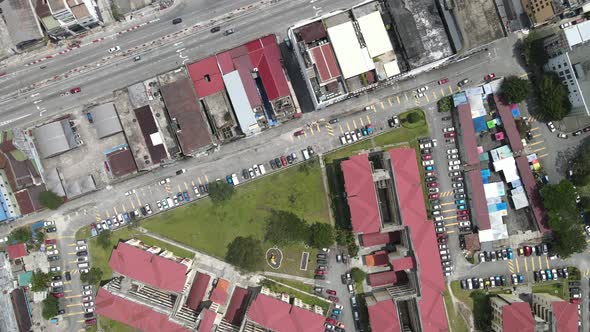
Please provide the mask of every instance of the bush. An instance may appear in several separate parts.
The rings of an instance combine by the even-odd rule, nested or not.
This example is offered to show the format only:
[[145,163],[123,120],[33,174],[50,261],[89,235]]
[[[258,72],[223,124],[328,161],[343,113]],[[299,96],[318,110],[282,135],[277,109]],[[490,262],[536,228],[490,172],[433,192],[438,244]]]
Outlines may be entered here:
[[453,106],[453,100],[451,96],[447,96],[442,98],[437,102],[438,112],[450,112]]
[[50,191],[44,191],[39,194],[39,201],[41,205],[52,210],[55,210],[59,208],[64,202],[64,198]]
[[231,198],[234,192],[234,187],[226,182],[220,181],[215,181],[209,185],[209,196],[212,201],[217,204],[221,203]]
[[48,284],[51,280],[52,276],[51,274],[42,272],[41,270],[38,270],[34,272],[33,273],[31,281],[32,287],[31,285],[31,290],[35,292],[46,290],[48,286]]
[[248,271],[257,271],[262,268],[264,253],[261,241],[252,237],[253,236],[244,237],[238,236],[229,244],[225,259],[229,263],[242,269]]
[[88,273],[81,273],[80,275],[80,279],[83,283],[92,284],[97,284],[101,280],[103,275],[103,271],[99,268],[95,267],[91,267]]
[[13,230],[9,236],[9,243],[16,242],[25,243],[29,242],[32,238],[32,232],[30,228],[26,226],[23,226]]
[[406,118],[409,123],[417,123],[422,120],[422,115],[416,112],[411,112]]
[[274,244],[286,244],[303,241],[308,238],[309,230],[308,226],[303,219],[300,218],[292,212],[272,210],[267,222],[265,237],[265,241],[271,242]]
[[501,88],[503,97],[509,104],[515,103],[519,103],[523,101],[530,94],[531,90],[531,86],[528,80],[515,76],[509,76],[504,79]]
[[366,273],[360,269],[356,267],[355,267],[351,269],[351,276],[355,283],[359,283],[364,281],[366,277]]
[[59,304],[58,299],[53,296],[48,296],[44,301],[43,299],[43,304],[42,315],[44,319],[48,320],[58,315],[58,308]]
[[531,128],[527,121],[521,120],[523,119],[517,119],[515,120],[520,136],[520,138],[526,138],[526,133],[531,130]]

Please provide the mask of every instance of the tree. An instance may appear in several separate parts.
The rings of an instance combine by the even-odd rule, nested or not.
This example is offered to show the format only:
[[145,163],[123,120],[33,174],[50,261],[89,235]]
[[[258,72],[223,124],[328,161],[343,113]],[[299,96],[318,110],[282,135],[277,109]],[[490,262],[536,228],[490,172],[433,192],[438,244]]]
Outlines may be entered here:
[[423,118],[421,114],[415,111],[410,113],[409,113],[406,118],[409,123],[416,123],[420,122]]
[[64,198],[51,191],[44,191],[39,193],[39,201],[41,205],[52,210],[55,210],[59,208],[64,202]]
[[533,31],[524,39],[522,51],[523,51],[523,55],[527,64],[535,66],[540,70],[546,64],[549,58],[545,50],[543,43],[543,39],[538,33]]
[[18,242],[25,243],[29,242],[32,238],[32,232],[30,228],[30,227],[25,226],[23,227],[19,227],[12,231],[9,237],[9,242]]
[[572,183],[568,180],[563,180],[555,185],[547,185],[542,188],[541,193],[544,205],[548,212],[548,222],[550,227],[553,231],[553,250],[563,258],[567,258],[573,254],[584,251],[586,247],[586,242],[584,232],[575,200],[577,195]]
[[51,280],[52,276],[52,274],[42,272],[41,270],[38,270],[33,273],[31,281],[32,287],[31,286],[32,291],[36,292],[46,290],[48,286],[48,284]]
[[586,166],[590,164],[590,139],[586,138],[582,142],[575,156],[572,160],[572,166],[571,166],[573,173],[572,181],[575,185],[580,186],[584,186],[590,183],[590,167]]
[[453,106],[453,100],[451,96],[447,96],[442,98],[437,102],[438,112],[450,112]]
[[334,244],[335,240],[335,232],[333,226],[329,224],[325,223],[316,222],[309,227],[309,245],[315,248],[327,248]]
[[530,94],[531,90],[531,86],[528,80],[515,76],[509,76],[504,79],[501,87],[502,93],[506,102],[511,103],[519,103],[523,101]]
[[517,119],[515,120],[520,136],[521,139],[526,138],[526,133],[531,130],[531,126],[530,125],[527,121],[521,119]]
[[293,212],[272,210],[267,222],[266,231],[264,240],[276,244],[286,244],[304,241],[308,238],[308,234],[309,228],[305,221],[293,213]]
[[48,296],[44,301],[43,299],[43,304],[42,315],[44,319],[48,320],[58,315],[59,305],[58,299],[53,296]]
[[97,243],[104,249],[108,249],[111,244],[111,231],[107,229],[107,230],[102,231],[98,236],[97,239]]
[[46,233],[41,231],[37,231],[35,234],[35,240],[40,243],[42,243],[44,241],[46,237]]
[[590,209],[590,197],[586,196],[582,196],[584,197],[581,197],[580,205],[583,210],[586,211]]
[[545,73],[538,88],[539,90],[539,97],[541,105],[541,112],[547,120],[561,120],[571,112],[571,104],[569,100],[567,88],[562,83],[558,76],[554,73]]
[[229,263],[247,271],[256,271],[261,269],[264,260],[264,253],[261,241],[250,236],[246,237],[238,236],[227,246],[226,261]]
[[80,279],[83,283],[92,284],[97,284],[102,280],[103,272],[100,268],[95,267],[91,267],[88,273],[81,273],[80,278]]
[[219,181],[215,181],[209,185],[209,196],[212,201],[217,204],[230,199],[234,192],[233,186],[225,182]]
[[357,283],[359,283],[365,280],[366,276],[366,273],[360,269],[356,267],[355,267],[351,269],[351,276],[353,280]]

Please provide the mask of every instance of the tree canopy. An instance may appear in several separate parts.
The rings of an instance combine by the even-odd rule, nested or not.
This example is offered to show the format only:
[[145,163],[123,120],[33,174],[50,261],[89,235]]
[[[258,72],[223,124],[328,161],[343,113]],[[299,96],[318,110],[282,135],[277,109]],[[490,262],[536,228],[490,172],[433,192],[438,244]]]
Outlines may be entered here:
[[13,241],[25,243],[29,242],[32,238],[32,232],[29,226],[24,226],[15,229],[12,231],[9,237],[9,242],[13,242]]
[[307,240],[309,228],[305,221],[292,212],[277,210],[272,210],[270,215],[267,220],[267,224],[265,236],[265,240],[275,244],[288,244]]
[[587,138],[582,141],[576,154],[572,161],[572,167],[573,175],[572,180],[575,185],[580,186],[584,186],[590,184],[590,167],[587,166],[590,165],[590,139]]
[[555,73],[545,73],[538,88],[541,107],[541,112],[546,120],[561,120],[571,112],[571,104],[569,100],[567,88],[563,85],[561,81]]
[[438,112],[447,112],[451,111],[453,105],[453,101],[451,96],[446,96],[437,101]]
[[522,49],[525,60],[528,64],[536,66],[540,69],[546,64],[549,58],[545,50],[543,43],[543,38],[541,38],[540,34],[534,31],[533,30],[524,40]]
[[212,201],[217,204],[225,201],[230,199],[233,195],[234,191],[234,187],[226,182],[220,181],[216,181],[209,184],[209,196]]
[[44,191],[39,193],[39,203],[43,206],[52,210],[55,210],[59,208],[64,202],[64,198],[51,191]]
[[91,267],[88,273],[81,273],[80,275],[80,279],[83,283],[94,284],[98,284],[101,280],[103,275],[103,271],[100,268],[96,267]]
[[246,237],[238,236],[227,246],[226,261],[229,263],[247,271],[257,271],[261,269],[264,261],[264,252],[261,241],[250,236]]
[[309,227],[309,245],[315,248],[327,248],[333,245],[335,241],[335,232],[333,226],[329,224],[325,223],[316,222]]
[[43,304],[42,315],[44,319],[48,320],[56,316],[57,316],[59,309],[59,303],[58,299],[53,296],[48,296],[44,301],[43,299]]
[[366,273],[360,269],[356,267],[355,267],[351,269],[351,275],[352,279],[356,282],[360,282],[364,281],[366,277]]
[[42,272],[41,270],[38,270],[34,272],[33,273],[31,281],[32,286],[31,287],[32,291],[36,292],[46,290],[50,281],[51,281],[52,275],[52,274]]
[[97,239],[97,243],[104,249],[108,249],[111,244],[111,231],[107,229],[107,230],[102,231],[98,236]]
[[523,101],[530,94],[531,90],[531,86],[528,80],[515,76],[509,76],[504,79],[501,87],[502,93],[505,100],[509,103],[519,103]]
[[572,183],[568,180],[563,180],[558,184],[544,186],[541,190],[544,205],[548,212],[549,225],[553,232],[553,250],[563,258],[567,258],[573,254],[584,251],[587,245],[585,235],[575,201],[577,195]]

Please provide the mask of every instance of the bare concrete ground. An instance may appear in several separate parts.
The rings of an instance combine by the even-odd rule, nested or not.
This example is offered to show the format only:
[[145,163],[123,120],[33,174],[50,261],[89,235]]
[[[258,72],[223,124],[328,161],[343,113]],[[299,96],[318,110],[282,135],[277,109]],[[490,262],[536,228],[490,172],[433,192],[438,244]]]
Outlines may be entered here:
[[504,34],[499,16],[495,7],[494,1],[488,0],[454,0],[455,6],[454,13],[458,21],[463,39],[463,50],[471,49],[480,45],[486,44],[494,40],[504,37]]

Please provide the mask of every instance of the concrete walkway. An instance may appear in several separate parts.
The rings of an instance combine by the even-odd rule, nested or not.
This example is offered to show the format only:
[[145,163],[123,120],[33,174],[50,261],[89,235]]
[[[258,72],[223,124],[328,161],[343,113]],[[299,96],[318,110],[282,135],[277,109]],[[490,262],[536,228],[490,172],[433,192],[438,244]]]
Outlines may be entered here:
[[322,181],[324,188],[325,193],[326,193],[325,197],[327,201],[328,210],[329,214],[329,217],[331,224],[335,226],[335,221],[332,208],[332,203],[330,197],[330,190],[324,159],[323,161],[323,156],[320,152],[318,155],[320,165]]
[[317,295],[291,286],[283,283],[279,281],[272,279],[268,279],[284,287],[306,294],[306,295],[311,296],[324,301],[326,302],[330,302],[325,298]]
[[273,272],[263,272],[264,276],[280,278],[296,281],[301,282],[307,284],[313,285],[315,284],[315,280],[314,279],[296,276],[285,274]]

